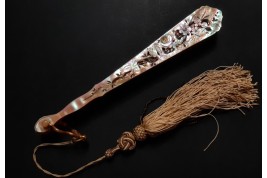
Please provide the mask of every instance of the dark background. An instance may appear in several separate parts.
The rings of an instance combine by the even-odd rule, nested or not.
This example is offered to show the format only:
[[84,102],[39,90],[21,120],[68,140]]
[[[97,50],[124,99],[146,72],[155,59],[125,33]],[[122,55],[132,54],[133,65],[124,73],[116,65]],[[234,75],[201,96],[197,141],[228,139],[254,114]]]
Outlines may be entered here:
[[[63,139],[55,135],[41,136],[34,132],[34,124],[42,116],[57,112],[72,100],[89,90],[92,86],[106,77],[119,67],[184,18],[202,5],[207,5],[221,9],[224,17],[221,31],[208,39],[174,57],[168,61],[127,83],[88,105],[83,109],[65,119],[69,124],[88,136],[88,142],[64,148],[49,148],[45,150],[40,150],[38,157],[42,165],[53,172],[60,173],[68,172],[102,155],[106,149],[115,145],[117,139],[123,131],[130,130],[139,123],[139,116],[146,102],[156,97],[169,95],[175,90],[191,79],[204,71],[222,65],[242,64],[245,68],[251,70],[261,92],[261,33],[261,1],[257,0],[228,1],[165,0],[93,0],[24,0],[7,0],[6,6],[6,177],[49,177],[37,169],[32,160],[32,151],[35,146],[43,142],[55,142]],[[216,133],[216,124],[212,119],[207,117],[196,124],[186,124],[170,132],[142,143],[138,143],[137,148],[131,152],[119,154],[109,161],[105,161],[74,176],[75,177],[180,177],[240,177],[244,178],[253,177],[261,177],[261,104],[250,110],[245,109],[245,117],[239,111],[219,112],[214,113],[220,124],[220,133],[213,145],[206,152],[202,151]]]

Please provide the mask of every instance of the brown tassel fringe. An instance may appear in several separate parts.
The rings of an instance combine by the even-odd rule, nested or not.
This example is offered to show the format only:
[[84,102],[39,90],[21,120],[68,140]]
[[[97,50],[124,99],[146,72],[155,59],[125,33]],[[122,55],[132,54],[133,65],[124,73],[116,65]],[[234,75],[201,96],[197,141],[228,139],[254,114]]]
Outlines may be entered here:
[[143,118],[141,125],[144,129],[146,134],[153,136],[169,130],[173,128],[186,119],[203,117],[211,113],[215,109],[221,109],[225,110],[238,109],[242,107],[249,108],[257,104],[256,101],[258,98],[258,91],[255,87],[256,83],[252,84],[252,76],[248,70],[244,70],[242,66],[238,65],[226,67],[221,67],[211,70],[205,72],[193,79],[169,96],[164,104]]

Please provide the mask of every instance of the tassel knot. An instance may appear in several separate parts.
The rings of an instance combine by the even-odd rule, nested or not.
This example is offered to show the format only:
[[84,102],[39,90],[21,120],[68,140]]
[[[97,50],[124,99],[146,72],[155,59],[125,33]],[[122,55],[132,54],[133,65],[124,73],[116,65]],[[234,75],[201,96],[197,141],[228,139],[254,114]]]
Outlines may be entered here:
[[134,135],[132,134],[134,133],[128,132],[124,132],[121,137],[117,140],[117,145],[113,148],[109,148],[111,149],[106,150],[105,155],[106,158],[111,158],[115,153],[116,152],[120,150],[125,151],[129,150],[133,150],[136,146],[136,140]]
[[121,137],[117,140],[119,148],[124,151],[127,150],[132,150],[136,147],[136,143],[134,135],[130,132],[124,132]]

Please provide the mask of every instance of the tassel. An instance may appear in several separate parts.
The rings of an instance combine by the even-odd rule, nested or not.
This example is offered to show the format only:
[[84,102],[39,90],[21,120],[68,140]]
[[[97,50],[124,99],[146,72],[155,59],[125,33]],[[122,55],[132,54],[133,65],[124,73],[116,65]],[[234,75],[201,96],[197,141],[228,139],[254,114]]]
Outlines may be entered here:
[[140,126],[145,133],[146,134],[152,136],[165,132],[175,127],[184,120],[192,118],[199,118],[211,113],[215,109],[231,110],[232,109],[240,109],[241,107],[250,108],[255,105],[258,98],[258,91],[255,87],[256,83],[252,84],[252,76],[249,71],[238,65],[227,67],[221,67],[205,72],[193,79],[169,96],[164,104],[143,118],[143,120]]
[[72,144],[84,140],[83,137],[76,136],[74,140],[58,143],[45,143],[38,146],[34,149],[33,158],[38,168],[47,174],[56,177],[68,177],[86,168],[113,156],[116,151],[123,150],[121,151],[133,150],[136,146],[136,141],[143,141],[149,136],[155,136],[174,128],[183,121],[192,118],[199,118],[207,115],[211,115],[211,112],[215,109],[220,109],[227,110],[238,109],[242,112],[240,108],[250,108],[255,105],[257,105],[258,91],[255,87],[257,83],[252,83],[252,76],[249,71],[238,65],[234,65],[229,67],[221,67],[205,72],[193,79],[169,96],[165,102],[161,106],[144,117],[140,124],[133,129],[133,132],[124,132],[121,137],[117,141],[117,145],[114,147],[107,150],[104,155],[67,174],[54,174],[41,167],[41,165],[37,162],[36,153],[37,150],[42,147],[53,146],[62,146]]

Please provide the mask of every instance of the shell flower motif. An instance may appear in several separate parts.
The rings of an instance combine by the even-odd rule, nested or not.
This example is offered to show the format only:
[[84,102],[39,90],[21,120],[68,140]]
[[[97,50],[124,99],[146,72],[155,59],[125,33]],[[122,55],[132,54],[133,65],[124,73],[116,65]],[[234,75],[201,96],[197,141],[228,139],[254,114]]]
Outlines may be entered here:
[[191,28],[187,23],[182,23],[182,24],[178,26],[177,30],[175,31],[175,35],[178,40],[178,41],[180,44],[184,42],[185,41],[187,36],[190,36]]
[[201,36],[202,34],[207,32],[211,30],[210,26],[209,28],[209,23],[208,16],[205,16],[205,17],[201,19],[199,18],[195,19],[191,26],[192,30],[192,35]]

